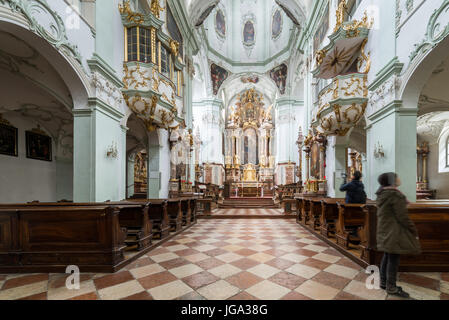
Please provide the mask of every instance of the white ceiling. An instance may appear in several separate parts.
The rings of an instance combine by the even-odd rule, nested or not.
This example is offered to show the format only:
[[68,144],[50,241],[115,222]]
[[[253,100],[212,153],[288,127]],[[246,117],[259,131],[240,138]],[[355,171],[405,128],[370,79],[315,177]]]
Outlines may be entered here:
[[73,104],[70,92],[58,73],[44,57],[24,41],[16,36],[6,32],[0,31],[0,113],[8,114],[12,112],[34,120],[52,136],[56,139],[62,135],[70,138],[73,134],[73,117],[71,111]]

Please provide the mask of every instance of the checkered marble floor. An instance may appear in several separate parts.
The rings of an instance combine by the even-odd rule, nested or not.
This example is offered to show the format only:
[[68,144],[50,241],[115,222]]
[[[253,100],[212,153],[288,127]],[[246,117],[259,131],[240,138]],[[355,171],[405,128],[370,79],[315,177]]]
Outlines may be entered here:
[[[364,299],[377,300],[390,299],[383,290],[368,290],[365,285],[366,274],[360,267],[309,233],[294,221],[288,220],[253,219],[235,219],[233,220],[200,220],[196,225],[145,255],[115,274],[82,274],[80,290],[69,290],[65,288],[66,275],[60,274],[0,275],[0,299],[49,299],[53,300],[70,299],[167,299],[181,299],[186,300],[207,299],[220,300],[227,299],[236,300],[257,299],[270,300],[287,299],[291,300],[326,299]],[[400,283],[415,299],[428,300],[449,299],[449,273],[409,273],[400,275]]]
[[279,208],[267,209],[258,209],[260,208],[246,209],[237,208],[235,209],[226,209],[220,208],[213,211],[212,215],[235,216],[253,216],[251,215],[258,216],[285,216],[284,210]]

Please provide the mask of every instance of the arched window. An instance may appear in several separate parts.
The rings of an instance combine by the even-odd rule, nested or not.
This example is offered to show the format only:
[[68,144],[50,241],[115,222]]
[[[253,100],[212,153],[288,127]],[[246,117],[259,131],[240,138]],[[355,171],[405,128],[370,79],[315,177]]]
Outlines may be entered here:
[[446,168],[449,168],[449,134],[446,139],[445,152],[446,150]]

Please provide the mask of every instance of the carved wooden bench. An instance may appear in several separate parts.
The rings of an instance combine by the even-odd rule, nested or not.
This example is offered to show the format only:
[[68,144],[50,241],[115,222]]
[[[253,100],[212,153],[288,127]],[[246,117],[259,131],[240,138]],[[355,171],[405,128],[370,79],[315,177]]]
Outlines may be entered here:
[[52,207],[76,207],[109,206],[119,209],[119,220],[120,226],[127,229],[127,235],[125,243],[128,247],[137,249],[139,251],[151,246],[153,234],[152,231],[153,227],[148,215],[148,205],[145,203],[141,203],[125,201],[116,202],[92,203],[74,203],[66,201],[54,203],[52,202],[44,202],[35,201],[24,204],[1,204],[0,208],[9,208]]
[[360,244],[360,240],[359,229],[362,228],[365,222],[366,209],[366,205],[358,204],[345,204],[337,201],[338,209],[338,218],[336,222],[336,236],[337,244],[345,248],[345,249],[349,249],[349,244],[352,243],[356,244]]
[[284,209],[284,213],[287,214],[291,214],[293,211],[296,205],[296,200],[292,198],[284,198],[282,201],[282,202]]
[[67,265],[77,265],[82,272],[113,272],[118,265],[124,261],[125,238],[127,230],[120,227],[119,218],[120,209],[112,206],[103,205],[101,206],[39,206],[19,207],[14,209],[0,208],[0,272],[4,273],[21,272],[65,272]]
[[[422,255],[401,255],[400,271],[405,272],[449,272],[449,203],[440,202],[439,204],[418,202],[408,205],[409,218],[415,223],[419,235],[422,251]],[[379,265],[382,257],[383,253],[377,251],[376,235],[377,229],[377,215],[375,206],[367,206],[368,210],[363,229],[361,231],[362,260],[371,265]]]
[[338,218],[338,207],[337,202],[344,202],[344,199],[338,198],[325,198],[320,201],[321,203],[320,229],[320,234],[328,238],[332,235],[335,235],[335,222]]

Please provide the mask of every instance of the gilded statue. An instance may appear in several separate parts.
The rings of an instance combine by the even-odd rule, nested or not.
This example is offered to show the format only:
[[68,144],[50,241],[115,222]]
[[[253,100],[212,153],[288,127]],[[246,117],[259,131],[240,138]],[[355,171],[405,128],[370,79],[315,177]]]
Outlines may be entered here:
[[150,9],[152,13],[155,17],[160,18],[160,12],[164,11],[166,9],[160,6],[159,0],[151,0],[151,5]]
[[316,62],[319,67],[323,62],[324,59],[326,55],[326,51],[325,50],[321,50],[316,53]]
[[130,5],[130,1],[128,0],[124,2],[123,5],[119,4],[119,10],[122,15],[125,14],[127,14],[127,20],[131,22],[133,22],[139,25],[143,23],[145,19],[144,20],[144,16],[140,13],[133,12]]
[[135,182],[144,182],[147,178],[146,158],[143,154],[139,152],[136,155],[134,167]]
[[272,117],[271,112],[273,106],[271,104],[270,106],[267,110],[263,111],[263,120],[264,122],[268,122],[272,121]]
[[179,46],[180,46],[179,42],[178,42],[174,40],[170,40],[170,48],[172,53],[176,56],[178,56],[179,52]]
[[313,139],[313,135],[311,130],[309,130],[309,134],[308,135],[304,141],[304,145],[307,146],[309,146],[311,143]]
[[340,0],[337,11],[336,12],[336,26],[334,31],[335,33],[344,22],[345,16],[345,14],[348,8],[347,7],[347,0]]

